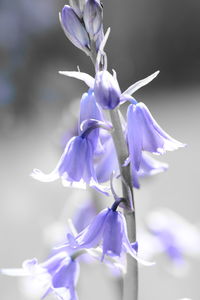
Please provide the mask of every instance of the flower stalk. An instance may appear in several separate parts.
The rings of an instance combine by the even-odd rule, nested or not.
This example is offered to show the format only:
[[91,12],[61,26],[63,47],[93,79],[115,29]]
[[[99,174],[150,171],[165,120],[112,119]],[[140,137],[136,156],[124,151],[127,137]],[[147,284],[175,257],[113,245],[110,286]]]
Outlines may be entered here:
[[[113,110],[109,110],[110,114],[111,120],[113,127],[112,135],[118,159],[121,177],[123,178],[122,183],[122,187],[123,197],[125,201],[124,215],[126,220],[129,240],[132,242],[136,242],[136,223],[135,212],[134,195],[132,186],[131,182],[130,165],[126,166],[123,166],[125,160],[128,156],[128,151],[123,132],[118,109]],[[138,300],[138,265],[137,261],[132,259],[128,254],[127,257],[127,272],[124,277],[123,288],[123,300]]]
[[[122,192],[124,200],[125,207],[124,208],[124,214],[127,224],[128,237],[131,242],[136,242],[136,223],[135,212],[134,195],[132,185],[132,180],[130,170],[130,164],[124,166],[125,161],[129,155],[128,148],[125,140],[121,121],[118,108],[114,109],[109,111],[111,121],[113,128],[111,133],[115,147],[119,166],[121,182],[122,186]],[[138,300],[138,265],[137,261],[132,259],[131,256],[127,255],[127,271],[124,277],[123,286],[123,300]],[[95,67],[96,63],[97,54],[93,47],[93,50],[90,55],[90,57]]]

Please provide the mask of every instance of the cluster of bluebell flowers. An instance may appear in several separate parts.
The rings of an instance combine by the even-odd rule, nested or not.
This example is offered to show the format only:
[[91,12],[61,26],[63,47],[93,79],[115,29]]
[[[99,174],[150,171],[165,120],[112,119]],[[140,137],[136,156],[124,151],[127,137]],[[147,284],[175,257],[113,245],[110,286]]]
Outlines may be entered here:
[[[108,256],[114,264],[115,260],[122,261],[128,252],[136,261],[146,265],[153,265],[139,257],[137,240],[129,241],[126,219],[122,211],[117,210],[120,206],[128,210],[126,193],[121,197],[116,196],[112,184],[113,176],[121,180],[122,184],[131,189],[122,172],[126,168],[130,171],[131,187],[140,188],[139,177],[157,174],[164,171],[168,168],[167,164],[157,161],[149,155],[154,154],[158,155],[185,146],[167,134],[157,123],[144,103],[138,102],[132,96],[137,90],[149,83],[158,75],[158,71],[132,85],[123,92],[121,91],[116,72],[110,73],[107,68],[107,57],[104,50],[110,31],[109,29],[104,35],[103,26],[103,9],[99,0],[70,0],[70,5],[65,5],[60,15],[60,20],[63,30],[70,41],[89,56],[94,64],[96,73],[94,77],[79,71],[62,71],[61,74],[79,79],[86,83],[88,90],[82,95],[80,103],[80,110],[77,135],[71,137],[67,143],[64,150],[53,171],[47,174],[37,169],[33,170],[31,177],[43,182],[50,182],[60,178],[64,186],[68,186],[82,188],[91,187],[107,196],[112,194],[115,200],[111,208],[105,208],[97,214],[88,226],[76,234],[68,234],[66,242],[54,248],[51,255],[45,262],[38,264],[36,259],[26,261],[23,265],[23,269],[0,270],[3,273],[9,275],[19,275],[44,276],[45,296],[52,292],[60,299],[77,300],[77,295],[75,289],[79,273],[79,266],[78,259],[81,254],[93,255],[98,247],[98,254],[94,256],[103,262]],[[120,138],[127,155],[121,155],[120,144],[115,142],[118,137],[116,126],[112,120],[113,112],[119,117],[118,127],[121,132]],[[121,114],[120,108],[123,103],[128,103],[126,120]],[[130,213],[135,213],[133,205]]]

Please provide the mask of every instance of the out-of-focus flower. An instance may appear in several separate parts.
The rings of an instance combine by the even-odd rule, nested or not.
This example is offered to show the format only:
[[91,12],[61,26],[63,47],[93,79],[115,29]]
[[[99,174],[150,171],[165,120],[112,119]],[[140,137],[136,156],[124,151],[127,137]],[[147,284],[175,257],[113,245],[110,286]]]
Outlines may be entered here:
[[73,223],[78,233],[82,231],[85,227],[86,228],[91,221],[95,216],[96,214],[96,210],[93,202],[88,200],[81,205],[81,206],[77,208],[76,212],[73,218]]
[[185,145],[174,139],[170,136],[160,127],[152,116],[145,104],[141,103],[132,104],[128,107],[127,118],[127,133],[129,149],[131,162],[133,163],[136,170],[140,170],[139,169],[141,163],[142,151],[147,151],[156,154],[162,154],[168,151],[172,151],[177,149],[180,147],[184,147]]
[[147,225],[149,229],[151,234],[156,237],[162,246],[164,252],[167,253],[170,258],[175,262],[181,262],[184,256],[200,256],[200,233],[196,227],[192,224],[191,224],[186,220],[174,212],[168,209],[161,209],[156,211],[155,211],[150,214],[147,219]]
[[102,7],[99,1],[93,0],[87,0],[85,5],[84,10],[83,17],[86,29],[89,34],[89,35],[92,40],[96,40],[101,29],[102,25],[103,18],[102,16],[103,10],[102,12]]
[[71,7],[67,5],[65,5],[62,10],[61,14],[60,15],[60,19],[61,25],[66,35],[71,42],[78,48],[82,50],[88,55],[89,53],[90,43],[88,34],[85,29],[79,18]]
[[183,276],[188,273],[189,268],[188,257],[200,258],[200,233],[197,227],[190,223],[182,217],[170,210],[165,208],[161,208],[151,212],[148,216],[147,215],[146,224],[148,231],[144,230],[140,230],[138,234],[139,251],[139,255],[141,255],[146,259],[152,259],[156,260],[156,256],[163,254],[168,258],[168,262],[164,266],[167,271],[174,276],[178,277]]
[[78,300],[77,295],[75,289],[79,275],[79,265],[77,261],[69,256],[66,252],[62,251],[52,256],[44,262],[38,265],[37,259],[27,260],[23,263],[23,269],[1,269],[1,273],[6,275],[15,276],[30,276],[37,279],[43,283],[43,287],[44,293],[43,298],[47,296],[48,294],[53,293],[61,300],[65,299],[68,300]]

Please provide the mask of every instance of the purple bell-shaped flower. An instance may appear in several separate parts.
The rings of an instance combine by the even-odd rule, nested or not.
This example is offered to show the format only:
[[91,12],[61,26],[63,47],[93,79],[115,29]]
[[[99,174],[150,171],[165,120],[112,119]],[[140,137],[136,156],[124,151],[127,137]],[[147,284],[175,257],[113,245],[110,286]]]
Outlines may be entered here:
[[[115,210],[116,208],[113,204],[113,209],[108,208],[101,211],[86,228],[75,237],[75,248],[80,249],[86,248],[87,249],[94,248],[101,244],[102,250],[102,261],[105,255],[121,257],[126,253],[128,253],[134,258],[143,264],[148,265],[152,265],[152,263],[146,262],[137,256],[137,242],[133,244],[130,243],[128,238],[127,231],[127,227],[125,219],[122,213]],[[69,244],[67,243],[60,246],[60,250],[65,248]]]
[[158,124],[152,116],[150,112],[144,103],[138,103],[136,104],[130,104],[128,108],[127,117],[127,133],[128,143],[130,155],[130,159],[136,170],[138,171],[140,167],[142,156],[142,150],[147,151],[156,154],[162,154],[168,151],[172,151],[177,149],[180,147],[184,147],[185,145],[169,136]]
[[99,123],[103,125],[103,122],[95,120],[87,120],[83,125],[83,129],[82,135],[71,138],[67,144],[65,149],[55,169],[49,174],[45,174],[38,169],[34,169],[31,176],[36,179],[43,182],[51,182],[61,178],[64,186],[69,186],[81,188],[86,188],[87,184],[92,187],[102,192],[107,195],[106,188],[102,186],[100,186],[97,180],[95,172],[94,167],[93,161],[95,148],[94,147],[95,143],[94,143],[88,138],[90,133],[97,128]]

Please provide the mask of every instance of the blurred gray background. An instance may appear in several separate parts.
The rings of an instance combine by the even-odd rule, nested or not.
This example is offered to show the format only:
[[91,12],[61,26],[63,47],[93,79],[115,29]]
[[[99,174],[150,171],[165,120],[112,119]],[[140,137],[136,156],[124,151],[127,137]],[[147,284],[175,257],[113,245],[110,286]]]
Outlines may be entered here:
[[[53,0],[0,0],[0,167],[0,241],[1,245],[0,268],[20,267],[24,259],[36,257],[41,261],[46,258],[54,241],[62,231],[62,226],[82,201],[89,197],[88,193],[76,191],[62,187],[60,182],[45,184],[33,180],[29,175],[34,167],[49,173],[55,166],[62,151],[61,145],[67,131],[71,129],[76,121],[79,100],[86,87],[81,82],[59,75],[58,70],[75,70],[78,64],[82,71],[93,74],[93,68],[87,57],[69,42],[60,28],[58,17],[58,13],[66,2]],[[199,100],[200,90],[200,2],[196,0],[124,0],[104,1],[104,28],[111,27],[111,32],[107,47],[109,70],[115,68],[122,91],[132,83],[149,75],[158,69],[162,71],[157,79],[135,95],[136,99],[145,103],[161,126],[173,137],[189,145],[186,148],[166,155],[160,158],[171,166],[167,172],[142,182],[142,189],[136,192],[137,217],[140,224],[144,224],[147,213],[158,207],[167,207],[175,211],[192,223],[199,225],[199,180],[200,158],[199,154],[200,106]],[[200,267],[198,259],[189,258],[190,269],[184,276],[175,277],[163,267],[166,261],[159,261],[155,268],[140,268],[140,300],[176,300],[186,297],[196,300],[200,299],[199,283]],[[120,299],[117,279],[113,280],[107,269],[100,264],[82,266],[78,289],[81,300]],[[0,300],[12,300],[39,299],[39,296],[31,296],[26,285],[17,279],[0,276]],[[102,207],[110,202],[102,198]]]

